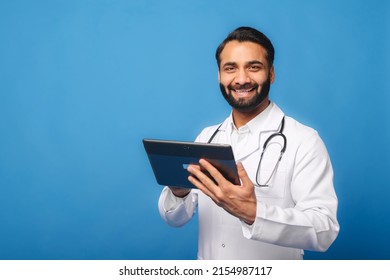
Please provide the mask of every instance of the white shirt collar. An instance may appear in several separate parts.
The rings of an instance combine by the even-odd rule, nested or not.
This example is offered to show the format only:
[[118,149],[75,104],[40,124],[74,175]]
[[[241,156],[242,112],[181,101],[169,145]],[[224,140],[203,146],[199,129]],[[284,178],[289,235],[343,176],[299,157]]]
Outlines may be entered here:
[[259,133],[262,128],[264,125],[271,111],[274,106],[274,102],[269,102],[271,103],[267,106],[265,110],[260,113],[254,118],[245,125],[237,129],[234,123],[232,113],[230,114],[229,119],[229,123],[231,127],[231,131],[248,131],[248,129],[250,133]]

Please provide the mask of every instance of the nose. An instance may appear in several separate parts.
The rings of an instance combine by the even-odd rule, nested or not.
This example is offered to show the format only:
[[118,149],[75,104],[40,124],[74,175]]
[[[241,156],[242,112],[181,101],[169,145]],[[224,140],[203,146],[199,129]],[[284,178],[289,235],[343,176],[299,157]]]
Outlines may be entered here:
[[234,82],[237,84],[243,85],[249,83],[250,81],[250,79],[245,69],[241,69],[237,71],[236,74]]

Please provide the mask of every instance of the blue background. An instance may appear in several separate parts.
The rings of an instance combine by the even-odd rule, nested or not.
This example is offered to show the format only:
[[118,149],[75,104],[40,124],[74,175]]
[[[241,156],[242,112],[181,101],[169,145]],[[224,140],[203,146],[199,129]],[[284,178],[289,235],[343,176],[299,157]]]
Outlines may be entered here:
[[317,129],[327,145],[335,171],[335,185],[339,200],[340,236],[326,253],[306,252],[306,259],[390,259],[390,231],[389,140],[389,90],[390,8],[389,1],[246,1],[199,1],[117,0],[9,1],[1,0],[0,8],[0,259],[195,259],[197,244],[197,218],[179,230],[168,226],[158,217],[157,202],[161,188],[157,185],[141,142],[144,137],[192,141],[203,127],[220,122],[229,114],[230,110],[219,91],[214,53],[217,46],[232,29],[244,25],[256,27],[268,35],[276,47],[276,80],[271,89],[271,98],[289,115]]

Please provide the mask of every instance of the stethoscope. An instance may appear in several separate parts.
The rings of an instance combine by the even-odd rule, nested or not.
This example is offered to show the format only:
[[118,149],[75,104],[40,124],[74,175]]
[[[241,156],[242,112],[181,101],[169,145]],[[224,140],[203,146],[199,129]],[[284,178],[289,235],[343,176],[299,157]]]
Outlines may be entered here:
[[[287,145],[287,139],[285,135],[283,133],[285,121],[285,117],[283,117],[281,121],[280,127],[278,132],[271,134],[264,143],[263,145],[263,149],[261,153],[260,159],[257,170],[256,175],[256,186],[259,187],[268,187],[268,184],[271,179],[276,171],[286,149]],[[281,137],[283,141],[282,149],[281,149],[279,157],[271,174],[264,184],[261,184],[259,178],[260,176],[261,166],[264,154],[271,140],[275,138],[276,137]],[[219,126],[214,132],[210,138],[208,142],[209,143],[211,143],[214,138],[217,134],[222,124],[219,125]]]

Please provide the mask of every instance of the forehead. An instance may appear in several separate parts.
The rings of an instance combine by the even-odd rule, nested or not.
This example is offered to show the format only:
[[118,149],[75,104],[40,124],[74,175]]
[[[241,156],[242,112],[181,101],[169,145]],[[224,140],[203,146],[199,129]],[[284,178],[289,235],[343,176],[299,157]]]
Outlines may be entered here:
[[220,55],[221,65],[227,62],[243,63],[251,61],[257,60],[267,65],[268,65],[267,60],[267,53],[265,49],[258,44],[251,42],[240,42],[235,40],[227,43],[222,51]]

